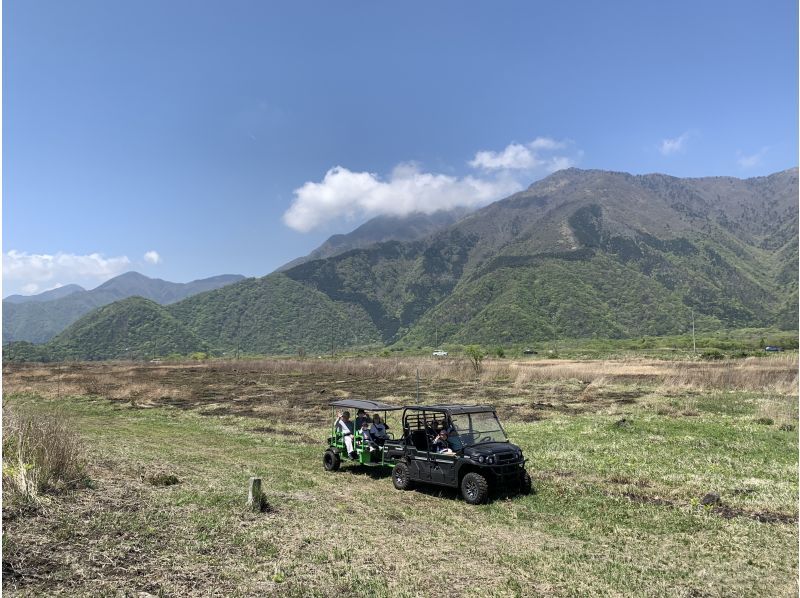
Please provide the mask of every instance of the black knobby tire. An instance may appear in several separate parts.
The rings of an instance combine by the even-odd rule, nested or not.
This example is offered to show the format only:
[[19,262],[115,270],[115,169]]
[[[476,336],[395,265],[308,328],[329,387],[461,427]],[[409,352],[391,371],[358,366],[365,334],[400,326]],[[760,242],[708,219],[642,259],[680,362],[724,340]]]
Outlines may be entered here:
[[464,499],[468,504],[475,505],[485,503],[488,497],[488,484],[484,476],[476,472],[469,472],[463,478],[461,484],[461,492]]
[[522,495],[529,495],[535,493],[530,475],[527,471],[524,471],[523,477],[520,486],[520,491]]
[[334,471],[338,470],[341,464],[341,460],[338,454],[332,450],[328,449],[330,450],[326,450],[323,456],[323,465],[326,471]]
[[413,482],[411,478],[410,470],[406,462],[401,461],[395,465],[392,474],[393,483],[395,488],[399,490],[409,490],[413,488]]

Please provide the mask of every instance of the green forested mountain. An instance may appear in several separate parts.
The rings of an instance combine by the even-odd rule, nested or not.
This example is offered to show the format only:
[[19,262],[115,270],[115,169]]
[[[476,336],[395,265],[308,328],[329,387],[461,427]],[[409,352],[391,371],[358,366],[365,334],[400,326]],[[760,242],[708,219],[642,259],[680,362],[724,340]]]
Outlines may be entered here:
[[184,354],[201,349],[205,343],[159,304],[141,297],[131,297],[100,307],[82,318],[44,345],[34,345],[28,342],[12,343],[5,348],[8,359],[29,357],[62,360],[75,359],[95,360],[117,358],[147,358],[174,353]]
[[241,275],[222,275],[185,283],[177,283],[151,278],[135,272],[127,272],[111,279],[91,290],[85,290],[77,285],[71,285],[29,297],[14,295],[3,300],[2,335],[4,343],[19,340],[41,343],[48,341],[82,316],[99,307],[132,296],[144,297],[161,304],[169,304],[201,292],[222,287],[242,279]]
[[694,179],[569,169],[554,174],[519,193],[473,213],[427,237],[409,242],[388,241],[354,249],[324,259],[312,260],[260,279],[250,279],[167,306],[166,311],[213,350],[282,353],[375,343],[428,347],[438,342],[498,344],[564,337],[624,337],[685,333],[693,312],[699,329],[775,326],[797,330],[798,172],[796,168],[765,177],[744,180],[725,177]]

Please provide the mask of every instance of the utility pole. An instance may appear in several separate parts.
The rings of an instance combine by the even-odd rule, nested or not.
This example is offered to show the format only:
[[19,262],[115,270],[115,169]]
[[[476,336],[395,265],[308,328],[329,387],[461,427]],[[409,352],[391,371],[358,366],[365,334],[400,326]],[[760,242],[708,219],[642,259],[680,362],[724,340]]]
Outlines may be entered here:
[[692,322],[692,332],[693,348],[693,352],[695,356],[697,353],[696,349],[695,328],[694,314],[694,310],[692,308],[691,312]]
[[435,349],[438,349],[439,344],[438,341],[438,321],[435,325]]

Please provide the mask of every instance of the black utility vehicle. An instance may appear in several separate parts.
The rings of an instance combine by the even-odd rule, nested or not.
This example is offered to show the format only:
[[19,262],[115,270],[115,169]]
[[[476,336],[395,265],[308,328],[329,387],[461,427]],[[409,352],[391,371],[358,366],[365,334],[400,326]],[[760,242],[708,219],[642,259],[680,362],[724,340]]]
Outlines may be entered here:
[[[406,406],[402,415],[402,438],[385,441],[383,462],[395,464],[392,474],[395,489],[408,490],[416,483],[433,484],[460,489],[465,501],[472,505],[486,502],[490,488],[505,489],[528,494],[532,491],[531,479],[525,468],[525,459],[520,448],[509,441],[492,407],[477,405]],[[433,442],[440,429],[447,431],[449,450],[439,453]]]

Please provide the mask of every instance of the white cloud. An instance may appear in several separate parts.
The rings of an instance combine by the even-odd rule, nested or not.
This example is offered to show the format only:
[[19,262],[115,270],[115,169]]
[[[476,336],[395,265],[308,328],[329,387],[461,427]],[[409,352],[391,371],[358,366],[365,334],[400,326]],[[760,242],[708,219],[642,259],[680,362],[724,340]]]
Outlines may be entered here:
[[416,212],[432,213],[438,210],[462,206],[476,206],[487,203],[519,190],[521,186],[516,180],[502,176],[489,179],[483,179],[470,176],[459,178],[447,175],[422,172],[416,164],[407,163],[396,166],[387,180],[383,180],[376,174],[364,172],[354,172],[340,166],[330,169],[320,183],[307,182],[295,191],[295,200],[284,215],[284,222],[293,229],[303,232],[311,230],[334,218],[343,216],[349,219],[365,216],[370,217],[381,214],[401,215]]
[[158,252],[154,250],[149,250],[144,255],[144,260],[151,264],[159,264],[162,260],[162,259]]
[[737,161],[740,167],[746,169],[752,168],[759,165],[769,148],[767,147],[762,147],[757,153],[749,155],[744,155],[741,151],[737,152],[738,157]]
[[565,155],[554,156],[542,154],[567,147],[567,142],[540,137],[525,145],[513,143],[500,152],[479,151],[469,163],[472,168],[480,169],[482,174],[459,177],[445,174],[425,172],[416,163],[400,163],[386,179],[374,173],[353,171],[341,166],[331,167],[320,182],[307,182],[294,191],[295,198],[283,217],[284,222],[290,227],[301,232],[307,232],[342,216],[350,220],[383,214],[403,215],[415,212],[429,213],[458,206],[477,207],[505,197],[519,190],[541,175],[574,165],[575,158]]
[[667,156],[682,151],[685,147],[690,135],[687,131],[676,138],[662,140],[659,149],[662,155]]
[[470,167],[486,170],[531,170],[543,167],[550,173],[560,168],[553,168],[555,163],[562,163],[569,159],[564,156],[557,156],[545,157],[541,155],[541,151],[550,151],[567,148],[567,142],[544,137],[538,137],[528,144],[511,143],[503,150],[499,152],[489,150],[479,151],[469,163]]
[[56,284],[104,280],[124,272],[130,265],[130,260],[125,256],[105,258],[99,253],[79,255],[65,253],[47,254],[32,254],[15,250],[3,253],[3,281],[26,292],[36,292],[43,285],[48,284],[51,288]]

